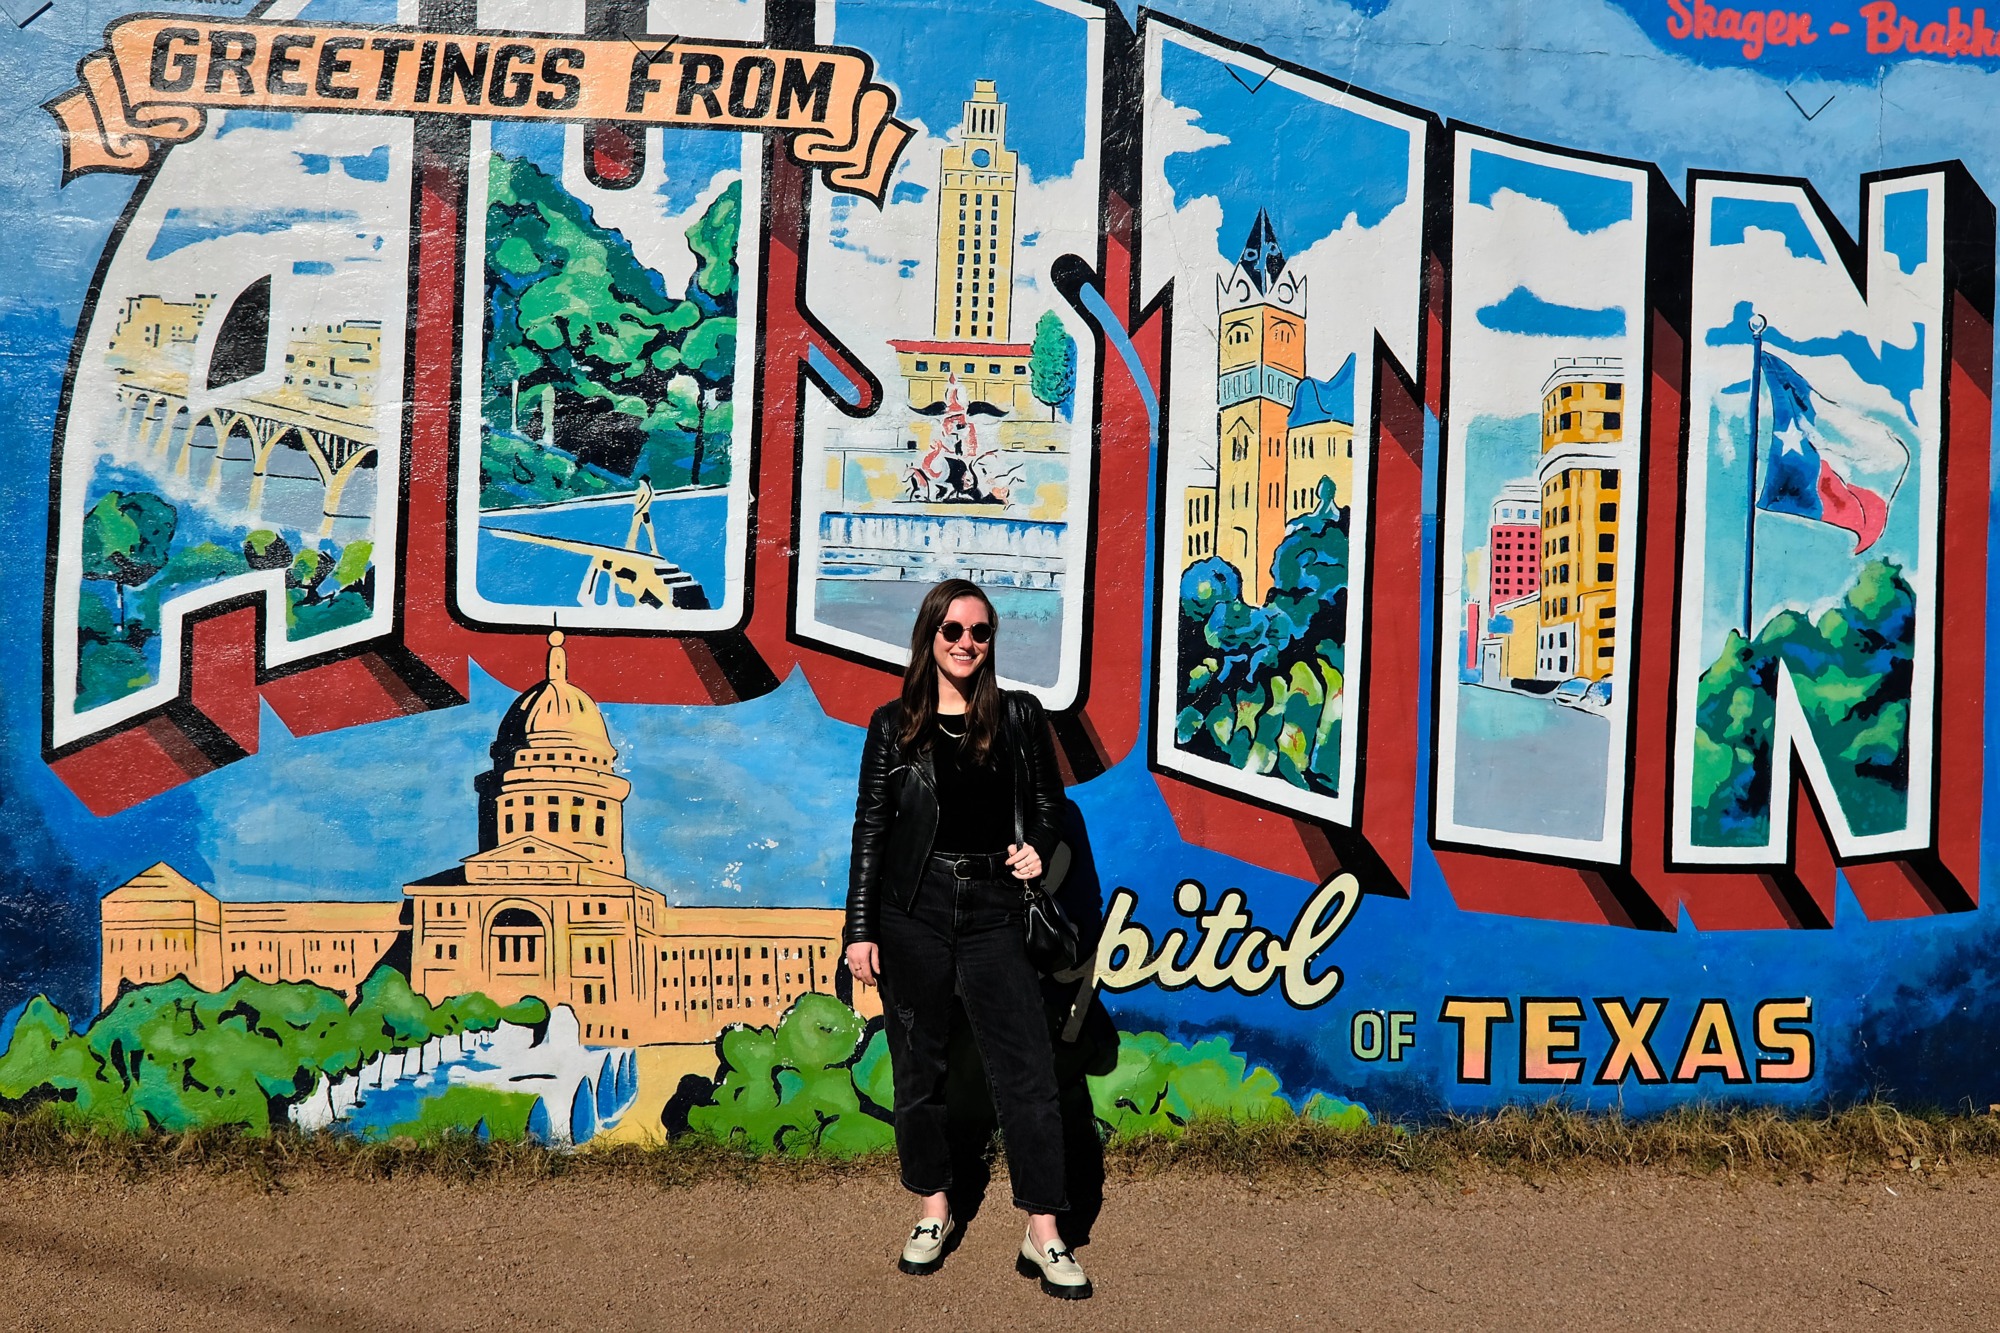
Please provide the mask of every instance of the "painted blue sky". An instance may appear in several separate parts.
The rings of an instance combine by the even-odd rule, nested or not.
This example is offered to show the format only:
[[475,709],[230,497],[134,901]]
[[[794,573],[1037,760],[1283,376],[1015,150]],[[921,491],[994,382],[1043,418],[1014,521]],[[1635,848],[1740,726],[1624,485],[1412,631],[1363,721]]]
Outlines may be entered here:
[[[353,211],[334,209],[277,208],[265,210],[216,209],[172,207],[168,209],[146,255],[149,260],[160,259],[188,246],[232,235],[267,234],[286,231],[300,225],[351,223],[359,219]],[[368,239],[357,233],[357,239]]]
[[899,116],[920,119],[933,135],[946,139],[962,119],[962,104],[971,97],[975,78],[994,78],[998,97],[1008,105],[1007,142],[1039,181],[1068,175],[1085,153],[1083,127],[1077,112],[1086,97],[1085,19],[1029,0],[956,0],[927,17],[920,33],[909,10],[894,4],[848,4],[837,6],[833,43],[866,49],[877,59],[877,77],[897,89]]
[[1928,211],[1929,193],[1922,190],[1908,190],[1887,195],[1883,203],[1884,233],[1884,249],[1897,257],[1899,268],[1905,273],[1912,273],[1928,258],[1929,244]]
[[1742,243],[1747,231],[1753,228],[1772,232],[1782,237],[1788,251],[1796,257],[1824,261],[1825,257],[1797,207],[1789,203],[1758,199],[1725,196],[1715,199],[1712,210],[1709,245],[1722,246]]
[[[646,133],[661,136],[660,151],[667,175],[655,188],[662,215],[673,216],[687,211],[720,174],[741,172],[743,135],[724,132],[651,128]],[[525,122],[493,122],[491,144],[495,151],[528,158],[555,175],[562,171],[567,131],[561,124]]]
[[1506,483],[1520,479],[1533,480],[1540,439],[1540,418],[1537,412],[1514,417],[1481,416],[1468,424],[1462,460],[1462,493],[1465,497],[1463,545],[1467,552],[1486,545],[1493,503]]
[[1597,339],[1623,336],[1627,330],[1626,312],[1620,307],[1590,308],[1559,304],[1539,297],[1523,286],[1516,286],[1506,297],[1477,311],[1476,316],[1480,324],[1494,331],[1532,336],[1560,337],[1566,340]]
[[668,174],[656,191],[667,214],[677,215],[692,207],[700,195],[723,172],[741,173],[744,135],[723,132],[661,129],[652,131],[663,136],[662,151]]
[[[1922,386],[1932,331],[1920,323],[1878,342],[1850,328],[1796,328],[1774,320],[1764,334],[1765,347],[1780,353],[1821,392],[1839,402],[1844,395],[1823,367],[1836,360],[1866,384],[1878,387],[1901,408],[1872,411],[1869,404],[1845,403],[1901,438],[1913,462],[1891,499],[1887,528],[1871,550],[1856,556],[1851,535],[1839,528],[1783,514],[1759,513],[1756,520],[1757,582],[1753,619],[1760,624],[1782,606],[1819,607],[1842,594],[1863,561],[1885,557],[1907,568],[1915,561],[1921,461],[1914,457],[1915,395]],[[1726,384],[1706,407],[1711,437],[1731,448],[1734,461],[1724,462],[1719,449],[1711,449],[1706,554],[1711,575],[1704,604],[1703,643],[1712,652],[1742,619],[1740,572],[1750,476],[1745,472],[1753,299],[1733,301],[1727,321],[1701,332],[1706,346],[1740,348],[1742,379]],[[1789,255],[1825,265],[1828,283],[1849,284],[1846,268],[1832,263],[1808,233],[1800,210],[1790,203],[1717,199],[1710,243],[1725,249],[1745,245],[1749,229],[1781,235]],[[1906,257],[1929,245],[1924,208],[1915,209],[1899,204],[1897,241]],[[1849,478],[1890,494],[1894,473]],[[1770,448],[1767,415],[1761,443]],[[1724,202],[1755,207],[1722,209]]]
[[1475,150],[1469,154],[1468,203],[1490,207],[1495,194],[1505,189],[1550,204],[1560,210],[1569,229],[1578,234],[1588,234],[1633,218],[1636,190],[1631,182],[1525,160],[1511,156]]
[[[1915,423],[1912,397],[1924,382],[1928,330],[1921,324],[1910,326],[1906,336],[1874,340],[1853,330],[1785,327],[1774,321],[1764,334],[1766,346],[1808,357],[1838,356],[1862,381],[1882,388]],[[1709,245],[1720,249],[1743,245],[1751,229],[1782,236],[1787,251],[1796,258],[1816,261],[1827,267],[1826,281],[1833,284],[1851,283],[1845,269],[1823,254],[1798,205],[1788,202],[1739,198],[1722,195],[1713,199]],[[1928,256],[1928,193],[1914,189],[1889,196],[1885,208],[1885,246],[1907,273]],[[1736,301],[1726,322],[1708,329],[1703,334],[1708,346],[1751,346],[1752,300]]]
[[[1497,194],[1509,192],[1553,206],[1571,235],[1586,236],[1631,219],[1635,216],[1637,190],[1633,182],[1475,149],[1468,154],[1466,205],[1491,209]],[[1555,302],[1519,284],[1499,300],[1480,308],[1474,316],[1483,327],[1498,332],[1575,341],[1622,337],[1628,329],[1628,314],[1622,307],[1587,307]]]
[[1167,156],[1164,169],[1178,205],[1204,195],[1217,197],[1224,213],[1219,241],[1225,256],[1233,257],[1249,234],[1259,207],[1268,211],[1284,252],[1294,257],[1340,227],[1352,215],[1361,227],[1376,227],[1408,195],[1409,134],[1370,118],[1286,88],[1187,48],[1169,42],[1164,45],[1161,92],[1169,101],[1201,113],[1196,125],[1230,137],[1230,143]]
[[[198,857],[176,867],[227,900],[397,899],[408,880],[449,868],[478,848],[473,776],[487,768],[494,729],[516,693],[475,669],[469,705],[298,739],[266,708],[258,754],[205,778],[191,789],[199,812]],[[828,719],[800,676],[768,696],[730,708],[606,705],[603,712],[620,756],[617,770],[634,784],[626,809],[628,874],[662,891],[672,903],[831,907],[844,901],[852,774],[858,770],[861,730]],[[141,837],[117,839],[133,872],[161,857]],[[773,784],[770,767],[779,754],[798,782]]]
[[[1534,387],[1556,357],[1617,352],[1622,344],[1604,347],[1605,340],[1626,338],[1636,314],[1617,303],[1602,306],[1563,303],[1518,282],[1506,293],[1471,312],[1479,327],[1536,341],[1498,343],[1508,357],[1518,355],[1535,369],[1525,393],[1503,410],[1476,416],[1467,426],[1463,456],[1464,546],[1468,551],[1485,545],[1491,506],[1506,482],[1532,477],[1540,447],[1540,424],[1535,409]],[[1492,210],[1503,191],[1552,206],[1557,216],[1524,219],[1516,212],[1514,226],[1532,225],[1532,234],[1506,236],[1506,242],[1566,255],[1568,242],[1594,235],[1636,217],[1637,191],[1634,182],[1475,148],[1467,154],[1464,207],[1471,211],[1463,226],[1492,229],[1497,220]],[[1627,288],[1631,275],[1604,274],[1612,289]]]

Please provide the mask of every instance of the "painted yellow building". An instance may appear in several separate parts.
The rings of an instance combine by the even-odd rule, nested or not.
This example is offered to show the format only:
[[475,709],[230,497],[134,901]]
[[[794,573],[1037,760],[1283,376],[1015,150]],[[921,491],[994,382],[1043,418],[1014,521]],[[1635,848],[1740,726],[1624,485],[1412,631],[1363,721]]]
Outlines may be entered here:
[[1218,283],[1217,452],[1215,484],[1185,488],[1184,565],[1214,556],[1228,562],[1240,574],[1245,601],[1260,603],[1269,587],[1271,560],[1289,525],[1329,501],[1344,508],[1353,504],[1354,467],[1353,356],[1329,380],[1306,378],[1306,284],[1289,270],[1268,216],[1260,210],[1237,266]]
[[100,1003],[109,1007],[124,983],[147,984],[182,976],[201,989],[217,992],[241,974],[272,982],[313,982],[353,999],[360,982],[390,950],[402,933],[403,904],[394,901],[224,903],[161,862],[111,891],[100,901]]
[[193,349],[214,299],[213,295],[198,295],[190,302],[171,302],[155,294],[127,296],[112,333],[109,354],[112,364],[134,371],[171,368],[179,373],[183,382],[193,355]]
[[1288,421],[1298,386],[1305,373],[1306,331],[1304,286],[1289,275],[1267,214],[1260,210],[1238,266],[1219,283],[1216,553],[1239,571],[1246,601],[1260,603],[1269,582],[1269,562],[1285,530]]
[[1355,359],[1351,354],[1339,372],[1328,380],[1301,379],[1287,419],[1287,453],[1285,491],[1285,516],[1288,523],[1321,507],[1321,481],[1331,483],[1330,500],[1339,508],[1353,505],[1354,438],[1353,389]]
[[1011,307],[1018,155],[1005,144],[1007,105],[998,99],[995,80],[976,79],[972,98],[964,103],[961,124],[954,139],[942,152],[940,175],[934,336],[936,340],[1007,342],[1011,337]]
[[295,327],[288,341],[285,359],[284,387],[300,397],[318,403],[347,407],[370,407],[374,404],[381,363],[382,330],[379,321],[350,320],[337,325]]
[[[409,884],[412,985],[430,1000],[477,990],[503,1004],[531,995],[574,1008],[584,1039],[637,1044],[706,1041],[729,1021],[768,1023],[802,992],[834,992],[844,914],[834,909],[677,908],[658,891],[625,876],[623,804],[631,785],[613,771],[617,756],[594,700],[568,680],[563,634],[551,633],[546,680],[524,692],[506,712],[492,748],[494,767],[478,777],[480,847],[457,867]],[[877,1012],[871,990],[853,996],[866,1012]]]
[[1512,679],[1534,679],[1537,674],[1537,657],[1540,625],[1538,596],[1532,594],[1494,605],[1485,622],[1486,633],[1481,638],[1481,676],[1484,683],[1498,685]]
[[[625,875],[623,806],[631,785],[614,771],[617,757],[596,702],[568,680],[564,636],[551,633],[546,677],[511,704],[492,746],[493,767],[477,777],[479,849],[447,871],[406,884],[400,902],[224,903],[161,863],[101,899],[102,1000],[108,1006],[125,983],[146,984],[182,975],[205,990],[220,990],[241,974],[269,981],[314,982],[352,997],[360,981],[385,957],[407,966],[413,988],[432,1001],[477,990],[504,1004],[529,996],[574,1009],[585,1041],[638,1045],[709,1041],[731,1021],[769,1025],[800,994],[847,990],[841,974],[843,912],[832,909],[682,907]],[[866,1015],[880,1013],[874,990],[856,990],[850,1000]]]
[[1536,675],[1545,680],[1602,679],[1612,674],[1615,665],[1619,603],[1617,576],[1626,490],[1636,470],[1625,445],[1623,370],[1620,359],[1608,357],[1558,358],[1542,390],[1542,453],[1536,475],[1541,507],[1540,622]]
[[1215,526],[1216,487],[1190,487],[1185,489],[1184,536],[1183,568],[1214,554]]
[[[889,340],[906,386],[908,403],[915,409],[934,409],[945,401],[947,385],[955,378],[965,403],[986,403],[1022,417],[1036,416],[1031,387],[1030,362],[1031,344]],[[930,417],[920,411],[911,424],[918,439],[927,439],[933,426]]]

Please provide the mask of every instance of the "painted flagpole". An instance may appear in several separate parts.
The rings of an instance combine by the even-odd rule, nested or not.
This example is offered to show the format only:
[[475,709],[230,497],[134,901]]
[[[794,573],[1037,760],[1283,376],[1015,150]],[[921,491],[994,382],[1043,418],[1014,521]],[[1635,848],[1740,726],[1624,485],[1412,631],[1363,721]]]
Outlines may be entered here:
[[1754,612],[1755,526],[1758,499],[1756,486],[1758,461],[1760,452],[1762,357],[1762,339],[1769,322],[1760,314],[1753,314],[1749,321],[1753,351],[1750,385],[1748,464],[1748,504],[1746,512],[1746,549],[1742,624],[1746,645],[1754,636],[1752,617]]

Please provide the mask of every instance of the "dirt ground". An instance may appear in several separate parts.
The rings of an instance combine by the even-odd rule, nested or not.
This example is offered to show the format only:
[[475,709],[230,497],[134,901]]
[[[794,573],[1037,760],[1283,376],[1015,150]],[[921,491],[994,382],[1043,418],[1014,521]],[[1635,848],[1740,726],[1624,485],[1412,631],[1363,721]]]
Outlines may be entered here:
[[0,1189],[0,1327],[10,1330],[497,1330],[1092,1329],[1624,1330],[1991,1329],[2000,1303],[2000,1176],[1970,1173],[1939,1183],[1893,1177],[1810,1183],[1606,1173],[1536,1184],[1497,1176],[1455,1186],[1364,1178],[1262,1189],[1239,1181],[1182,1175],[1109,1181],[1105,1206],[1079,1256],[1098,1285],[1097,1298],[1074,1306],[1047,1298],[1012,1269],[1021,1229],[998,1180],[941,1274],[902,1277],[893,1262],[912,1211],[892,1179],[881,1174],[753,1186],[723,1181],[682,1189],[601,1180],[512,1185],[310,1180],[270,1193],[242,1179],[14,1177]]

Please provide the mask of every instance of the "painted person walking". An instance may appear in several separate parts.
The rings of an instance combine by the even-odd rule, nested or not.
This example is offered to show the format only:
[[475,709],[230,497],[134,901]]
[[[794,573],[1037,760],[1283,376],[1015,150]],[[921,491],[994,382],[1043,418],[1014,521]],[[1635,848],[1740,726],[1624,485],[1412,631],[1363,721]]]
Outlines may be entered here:
[[902,1184],[922,1199],[922,1214],[901,1254],[902,1272],[937,1272],[955,1227],[947,1194],[953,1183],[947,1131],[947,1060],[954,996],[962,1002],[986,1069],[1005,1145],[1014,1204],[1030,1216],[1016,1267],[1054,1297],[1086,1299],[1092,1286],[1057,1231],[1056,1215],[1067,1210],[1063,1137],[1051,1043],[1037,975],[1024,946],[1024,882],[1037,880],[1058,842],[1062,789],[1043,708],[1031,695],[998,688],[994,663],[998,624],[992,603],[974,583],[954,578],[932,588],[918,608],[901,695],[875,712],[863,747],[844,935],[849,969],[863,985],[880,985],[895,1090],[894,1124]]

